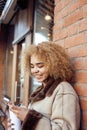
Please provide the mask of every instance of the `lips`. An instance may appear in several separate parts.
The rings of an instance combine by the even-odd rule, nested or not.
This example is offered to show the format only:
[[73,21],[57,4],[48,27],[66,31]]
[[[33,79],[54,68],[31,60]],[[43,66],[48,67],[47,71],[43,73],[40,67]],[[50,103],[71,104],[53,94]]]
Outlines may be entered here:
[[42,75],[34,75],[34,76],[37,80],[42,79]]
[[40,76],[34,76],[38,79],[40,79],[42,77]]
[[37,77],[41,75],[32,74],[36,77]]

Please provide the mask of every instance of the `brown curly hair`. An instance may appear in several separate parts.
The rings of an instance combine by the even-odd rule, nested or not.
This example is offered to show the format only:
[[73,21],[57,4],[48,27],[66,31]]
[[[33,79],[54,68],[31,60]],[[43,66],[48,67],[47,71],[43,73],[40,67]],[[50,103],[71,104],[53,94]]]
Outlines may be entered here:
[[72,77],[73,72],[72,67],[70,61],[70,59],[64,48],[53,42],[44,42],[40,43],[37,45],[33,45],[35,44],[30,45],[25,48],[23,54],[22,52],[22,57],[21,57],[23,61],[22,62],[24,70],[24,71],[28,71],[30,76],[31,76],[31,72],[30,69],[31,71],[30,62],[31,56],[34,54],[38,56],[43,60],[46,61],[47,66],[49,71],[50,76],[55,78],[55,79],[59,78],[63,81],[70,81]]

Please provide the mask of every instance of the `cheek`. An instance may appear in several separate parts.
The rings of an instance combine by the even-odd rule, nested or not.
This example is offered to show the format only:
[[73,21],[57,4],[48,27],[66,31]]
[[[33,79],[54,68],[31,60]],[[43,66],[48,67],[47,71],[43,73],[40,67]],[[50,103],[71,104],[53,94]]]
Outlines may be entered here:
[[48,76],[49,74],[49,72],[47,68],[43,71],[44,75]]
[[33,71],[33,69],[30,69],[31,74]]
[[31,74],[35,73],[34,72],[34,70],[32,69],[30,69]]

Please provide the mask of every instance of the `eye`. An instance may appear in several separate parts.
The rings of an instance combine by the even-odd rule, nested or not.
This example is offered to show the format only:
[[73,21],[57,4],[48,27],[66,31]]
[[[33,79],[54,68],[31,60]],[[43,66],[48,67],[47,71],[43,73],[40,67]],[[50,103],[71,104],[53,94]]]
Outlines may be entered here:
[[33,68],[34,68],[34,65],[31,64],[30,67]]
[[43,68],[44,66],[44,64],[38,64],[38,68]]

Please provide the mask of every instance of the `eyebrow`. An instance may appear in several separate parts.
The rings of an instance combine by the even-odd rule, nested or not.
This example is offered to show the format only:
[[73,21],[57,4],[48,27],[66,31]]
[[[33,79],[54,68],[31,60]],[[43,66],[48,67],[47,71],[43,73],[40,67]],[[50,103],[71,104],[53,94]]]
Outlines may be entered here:
[[[34,63],[37,65],[42,64],[45,64],[43,62]],[[29,63],[32,65],[33,65],[33,63]]]

